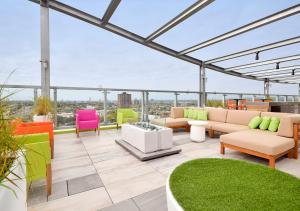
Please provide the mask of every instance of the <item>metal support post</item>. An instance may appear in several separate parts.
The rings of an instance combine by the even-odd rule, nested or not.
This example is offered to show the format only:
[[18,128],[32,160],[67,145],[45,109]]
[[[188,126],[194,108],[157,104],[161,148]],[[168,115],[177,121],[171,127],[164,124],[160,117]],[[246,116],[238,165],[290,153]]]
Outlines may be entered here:
[[38,92],[37,88],[34,88],[34,101],[36,101],[38,97]]
[[148,121],[149,117],[148,119],[149,109],[149,93],[147,90],[145,93],[145,119],[144,117],[145,121]]
[[146,119],[144,118],[145,116],[145,94],[143,90],[141,93],[141,120],[142,122]]
[[41,54],[41,61],[40,59],[41,65],[41,95],[43,96],[50,97],[50,50],[49,29],[49,13],[48,0],[41,0],[40,3],[40,28]]
[[107,91],[106,88],[103,92],[104,100],[103,107],[104,105],[104,110],[103,117],[104,125],[108,124],[107,123]]
[[174,107],[177,107],[178,105],[178,95],[180,95],[176,92],[173,94],[175,94],[174,105]]
[[268,98],[269,97],[269,93],[270,85],[269,79],[265,79],[264,84],[264,94],[265,98]]
[[199,82],[200,88],[199,86],[200,90],[199,90],[200,92],[200,96],[201,94],[200,101],[200,107],[204,107],[206,103],[206,79],[205,68],[204,64],[202,64],[200,65],[200,69],[199,73],[200,71],[199,77],[200,75],[200,84]]
[[222,103],[223,103],[223,107],[227,106],[226,105],[226,96],[227,95],[223,94]]

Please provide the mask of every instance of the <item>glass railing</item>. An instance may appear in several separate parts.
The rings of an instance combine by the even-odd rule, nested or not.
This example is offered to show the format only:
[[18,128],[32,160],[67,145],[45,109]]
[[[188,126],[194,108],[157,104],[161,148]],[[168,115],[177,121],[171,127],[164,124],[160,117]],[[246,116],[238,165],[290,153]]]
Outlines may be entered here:
[[[97,110],[100,117],[100,121],[101,125],[105,125],[116,124],[116,118],[118,106],[118,94],[125,92],[131,95],[131,108],[138,113],[141,120],[145,120],[145,116],[153,118],[166,117],[170,115],[170,109],[174,106],[189,107],[198,106],[199,92],[184,91],[156,90],[136,90],[93,88],[78,87],[51,87],[51,100],[53,100],[55,107],[54,116],[54,120],[56,128],[74,128],[75,124],[75,113],[76,109],[92,108]],[[5,92],[18,92],[11,96],[9,100],[12,114],[16,117],[21,118],[25,121],[31,121],[33,108],[35,99],[40,95],[40,89],[36,87],[26,86],[18,86],[18,88],[12,88],[14,85],[9,85]],[[223,107],[228,99],[246,99],[249,101],[256,99],[263,99],[266,97],[262,94],[252,93],[234,93],[206,92],[206,105],[213,107]],[[298,101],[298,96],[294,95],[275,95],[268,96],[274,101]]]

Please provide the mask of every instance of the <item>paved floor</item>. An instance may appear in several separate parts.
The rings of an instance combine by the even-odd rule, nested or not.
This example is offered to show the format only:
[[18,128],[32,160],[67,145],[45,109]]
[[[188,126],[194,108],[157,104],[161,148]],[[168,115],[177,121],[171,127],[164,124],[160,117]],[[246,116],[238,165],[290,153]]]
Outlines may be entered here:
[[[246,155],[235,151],[227,150],[224,156],[219,155],[219,138],[209,139],[202,143],[195,143],[190,141],[189,134],[184,132],[174,133],[173,139],[174,143],[182,148],[182,152],[179,154],[148,161],[142,162],[138,160],[114,142],[115,139],[120,138],[120,130],[109,130],[101,132],[99,137],[92,132],[82,133],[79,139],[75,134],[67,134],[55,136],[55,155],[52,161],[53,177],[53,192],[51,196],[46,196],[45,182],[41,181],[32,183],[28,198],[28,203],[29,211],[52,210],[78,210],[82,211],[97,210],[109,211],[126,210],[140,210],[144,211],[149,210],[154,211],[166,210],[166,204],[164,187],[166,182],[167,177],[174,168],[181,163],[192,159],[204,157],[220,157],[247,160],[251,162],[257,162],[267,165],[265,160]],[[285,158],[281,158],[276,164],[277,168],[294,175],[300,178],[300,159],[297,160]]]

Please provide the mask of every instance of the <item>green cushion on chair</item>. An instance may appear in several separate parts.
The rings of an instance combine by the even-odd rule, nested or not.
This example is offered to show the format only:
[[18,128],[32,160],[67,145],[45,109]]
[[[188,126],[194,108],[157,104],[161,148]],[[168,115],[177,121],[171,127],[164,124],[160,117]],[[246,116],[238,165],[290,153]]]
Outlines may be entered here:
[[196,121],[198,114],[198,110],[193,110],[193,115],[192,119],[195,119]]
[[188,118],[189,113],[189,109],[185,108],[184,109],[184,118]]
[[271,117],[268,117],[266,116],[262,118],[262,121],[260,125],[259,126],[260,129],[263,130],[267,130],[269,126],[271,121]]
[[208,111],[203,110],[199,110],[198,112],[197,110],[197,120],[207,120],[208,118]]
[[250,121],[249,124],[248,123],[249,128],[254,129],[258,128],[258,127],[261,123],[262,122],[262,118],[258,116],[253,117]]
[[272,116],[271,121],[269,125],[268,130],[272,132],[276,132],[278,129],[280,122],[280,118],[276,117],[273,117]]

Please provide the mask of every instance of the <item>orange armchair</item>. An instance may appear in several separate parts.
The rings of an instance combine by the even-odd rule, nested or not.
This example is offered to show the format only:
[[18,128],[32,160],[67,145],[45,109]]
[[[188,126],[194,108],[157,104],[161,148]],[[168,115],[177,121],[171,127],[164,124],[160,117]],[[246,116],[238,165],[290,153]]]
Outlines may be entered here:
[[15,135],[24,135],[31,134],[44,133],[48,133],[49,135],[49,140],[51,151],[51,160],[54,156],[54,137],[53,126],[53,122],[30,122],[26,123],[22,122],[16,122],[15,125],[15,129],[14,131]]

